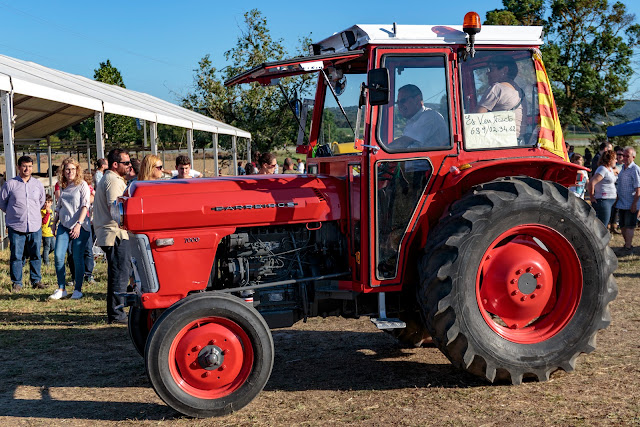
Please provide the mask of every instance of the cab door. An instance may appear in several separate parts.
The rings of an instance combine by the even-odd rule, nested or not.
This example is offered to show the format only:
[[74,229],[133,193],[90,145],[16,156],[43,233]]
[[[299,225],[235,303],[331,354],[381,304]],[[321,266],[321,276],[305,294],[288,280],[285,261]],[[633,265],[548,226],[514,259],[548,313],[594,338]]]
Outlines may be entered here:
[[369,282],[371,286],[390,285],[402,283],[406,269],[407,247],[416,234],[418,219],[424,214],[429,186],[446,156],[456,152],[454,141],[455,125],[453,110],[453,72],[452,68],[455,58],[453,51],[448,48],[377,48],[376,53],[377,67],[385,67],[389,73],[389,104],[373,108],[370,144],[378,147],[370,149],[368,171],[371,177],[369,181],[369,249],[370,253]]

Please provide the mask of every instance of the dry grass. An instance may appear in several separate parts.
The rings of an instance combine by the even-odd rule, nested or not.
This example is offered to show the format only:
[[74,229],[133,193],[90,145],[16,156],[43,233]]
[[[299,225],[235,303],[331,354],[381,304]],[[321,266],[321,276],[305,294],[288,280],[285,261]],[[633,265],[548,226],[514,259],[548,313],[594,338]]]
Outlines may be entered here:
[[[592,354],[580,357],[576,371],[569,374],[557,371],[547,383],[526,383],[520,386],[493,386],[453,368],[436,348],[404,349],[397,346],[393,338],[376,330],[367,319],[353,320],[316,318],[273,333],[276,349],[275,365],[270,381],[257,399],[241,411],[220,419],[194,420],[180,416],[158,399],[145,376],[143,360],[134,351],[124,326],[109,326],[104,323],[104,265],[97,268],[98,285],[88,288],[87,298],[79,301],[47,301],[51,289],[11,294],[5,280],[0,288],[0,425],[57,425],[80,426],[113,425],[176,425],[193,426],[238,425],[486,425],[494,426],[585,425],[640,425],[640,251],[634,255],[621,258],[618,273],[619,296],[612,306],[612,325],[598,334],[598,349]],[[9,254],[5,251],[0,254],[0,262],[4,267]],[[623,244],[617,235],[611,243],[615,249]]]

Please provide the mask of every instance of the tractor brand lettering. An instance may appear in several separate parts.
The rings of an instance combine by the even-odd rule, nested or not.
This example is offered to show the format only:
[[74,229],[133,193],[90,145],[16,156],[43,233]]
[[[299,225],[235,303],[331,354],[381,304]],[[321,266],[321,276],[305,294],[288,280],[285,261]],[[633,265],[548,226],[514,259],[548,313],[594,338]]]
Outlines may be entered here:
[[184,238],[184,243],[195,243],[200,241],[199,237],[186,237],[188,238]]
[[295,202],[278,202],[280,203],[256,204],[239,205],[227,206],[218,206],[210,208],[213,211],[225,211],[248,210],[256,209],[279,208],[293,208],[299,204]]

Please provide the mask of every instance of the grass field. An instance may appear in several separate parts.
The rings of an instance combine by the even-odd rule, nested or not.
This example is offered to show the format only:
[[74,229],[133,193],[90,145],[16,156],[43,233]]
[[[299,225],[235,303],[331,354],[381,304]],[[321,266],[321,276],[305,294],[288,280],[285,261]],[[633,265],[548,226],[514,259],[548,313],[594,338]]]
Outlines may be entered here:
[[[8,275],[8,250],[0,253],[0,426],[125,426],[318,425],[479,425],[492,426],[589,425],[640,425],[640,251],[620,259],[617,274],[619,296],[611,305],[612,325],[598,334],[598,348],[593,354],[580,356],[574,373],[556,372],[547,383],[528,382],[518,386],[493,386],[454,368],[436,348],[407,349],[399,347],[391,336],[376,330],[367,319],[314,318],[290,328],[273,331],[276,353],[273,373],[264,391],[248,406],[236,413],[217,419],[194,420],[180,416],[157,397],[146,377],[144,363],[129,341],[125,325],[106,325],[105,306],[105,264],[98,263],[95,272],[97,284],[85,288],[85,298],[77,301],[47,299],[55,286],[52,266],[45,268],[45,282],[51,286],[45,290],[26,289],[20,293],[11,293]],[[622,245],[622,239],[616,235],[610,244],[616,252]]]

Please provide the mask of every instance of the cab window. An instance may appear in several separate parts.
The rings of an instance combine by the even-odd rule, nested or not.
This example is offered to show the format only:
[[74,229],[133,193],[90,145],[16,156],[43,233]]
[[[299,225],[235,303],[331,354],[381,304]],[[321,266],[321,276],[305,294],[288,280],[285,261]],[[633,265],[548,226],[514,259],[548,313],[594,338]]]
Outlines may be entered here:
[[398,55],[384,55],[382,65],[389,70],[391,103],[381,108],[378,130],[378,137],[381,147],[388,152],[412,152],[446,148],[451,145],[447,84],[446,59],[444,55],[422,55],[418,56]]
[[537,137],[536,127],[538,114],[536,75],[531,52],[527,50],[513,51],[479,50],[473,58],[462,59],[462,52],[459,56],[463,99],[463,131],[464,145],[466,150],[504,148],[534,144]]

